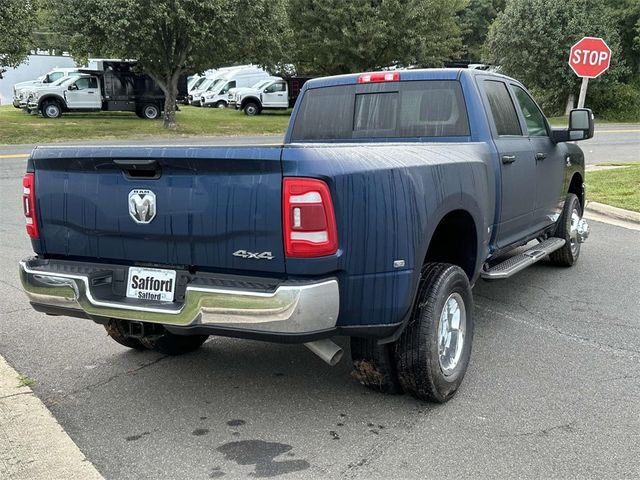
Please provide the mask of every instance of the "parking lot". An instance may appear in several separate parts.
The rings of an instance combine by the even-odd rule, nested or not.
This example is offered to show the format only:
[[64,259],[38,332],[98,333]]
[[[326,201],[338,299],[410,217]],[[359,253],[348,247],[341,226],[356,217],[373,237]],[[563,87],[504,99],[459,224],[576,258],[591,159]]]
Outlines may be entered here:
[[[90,461],[109,479],[166,478],[383,478],[632,478],[640,476],[640,247],[640,232],[593,221],[591,239],[585,244],[577,267],[559,270],[544,261],[505,281],[475,285],[476,332],[471,365],[457,398],[440,407],[421,403],[408,396],[385,396],[365,390],[351,379],[348,359],[332,369],[299,345],[280,345],[213,337],[197,352],[180,357],[129,351],[109,339],[103,328],[86,320],[47,316],[32,311],[22,293],[17,274],[17,261],[31,253],[20,205],[26,146],[0,150],[0,205],[3,220],[0,229],[0,291],[4,300],[0,306],[0,353],[21,373],[37,380],[33,388]],[[615,132],[584,144],[589,163],[637,160],[638,136]],[[218,140],[229,144],[247,139]]]

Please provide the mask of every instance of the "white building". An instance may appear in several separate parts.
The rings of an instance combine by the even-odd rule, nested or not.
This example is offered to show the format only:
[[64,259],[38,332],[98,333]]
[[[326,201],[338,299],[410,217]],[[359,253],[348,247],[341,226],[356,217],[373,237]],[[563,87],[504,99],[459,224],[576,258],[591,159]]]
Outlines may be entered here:
[[16,68],[8,69],[0,80],[0,105],[12,104],[12,88],[15,83],[31,80],[43,75],[55,68],[73,67],[77,66],[76,62],[69,56],[35,55],[29,55],[28,60]]

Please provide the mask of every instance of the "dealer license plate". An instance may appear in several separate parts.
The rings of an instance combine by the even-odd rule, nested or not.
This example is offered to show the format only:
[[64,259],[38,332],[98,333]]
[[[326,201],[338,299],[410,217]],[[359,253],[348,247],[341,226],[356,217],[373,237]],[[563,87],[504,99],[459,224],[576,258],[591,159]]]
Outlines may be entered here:
[[127,290],[126,297],[144,300],[151,300],[163,302],[171,302],[174,300],[176,279],[176,271],[151,268],[129,267]]

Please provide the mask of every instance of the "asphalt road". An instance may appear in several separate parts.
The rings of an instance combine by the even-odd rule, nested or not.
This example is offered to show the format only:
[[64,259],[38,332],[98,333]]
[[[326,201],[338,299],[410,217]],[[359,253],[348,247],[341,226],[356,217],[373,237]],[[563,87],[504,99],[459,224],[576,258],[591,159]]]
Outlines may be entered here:
[[20,205],[25,158],[0,159],[0,293],[0,352],[18,371],[37,380],[34,389],[84,453],[107,479],[304,478],[587,478],[638,478],[640,469],[640,232],[593,222],[591,236],[577,265],[570,269],[554,268],[544,261],[513,278],[495,283],[479,282],[475,289],[476,334],[470,369],[458,396],[443,407],[423,404],[407,396],[385,396],[368,391],[351,380],[349,362],[330,368],[300,345],[280,345],[212,337],[199,351],[179,358],[129,351],[109,339],[102,328],[87,320],[45,316],[31,310],[18,284],[17,261],[31,253]]
[[617,163],[640,162],[640,125],[634,124],[604,124],[600,125],[596,125],[595,134],[592,139],[577,143],[585,153],[585,160],[587,164],[596,164],[616,162]]
[[[594,138],[580,143],[585,153],[586,164],[618,162],[640,162],[640,124],[597,124]],[[131,140],[96,140],[80,142],[76,141],[56,143],[58,145],[78,145],[82,144],[99,145],[193,145],[238,145],[251,144],[278,143],[282,141],[282,136],[240,136],[236,137],[194,137],[158,138]],[[17,158],[27,156],[35,146],[34,143],[29,145],[18,145],[0,146],[0,158]]]

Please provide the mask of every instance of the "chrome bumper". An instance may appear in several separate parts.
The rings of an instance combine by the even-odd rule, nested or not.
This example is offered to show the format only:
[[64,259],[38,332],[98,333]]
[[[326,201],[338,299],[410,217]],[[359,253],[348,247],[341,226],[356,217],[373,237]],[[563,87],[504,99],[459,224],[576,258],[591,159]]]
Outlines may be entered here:
[[38,259],[30,258],[20,262],[20,276],[23,287],[31,303],[41,306],[50,307],[83,313],[88,317],[112,318],[155,323],[174,326],[206,326],[271,333],[300,334],[317,332],[335,328],[339,311],[339,292],[337,279],[331,278],[312,283],[282,283],[271,293],[193,285],[187,285],[183,302],[152,303],[135,299],[101,300],[92,295],[90,279],[88,275],[48,270]]

